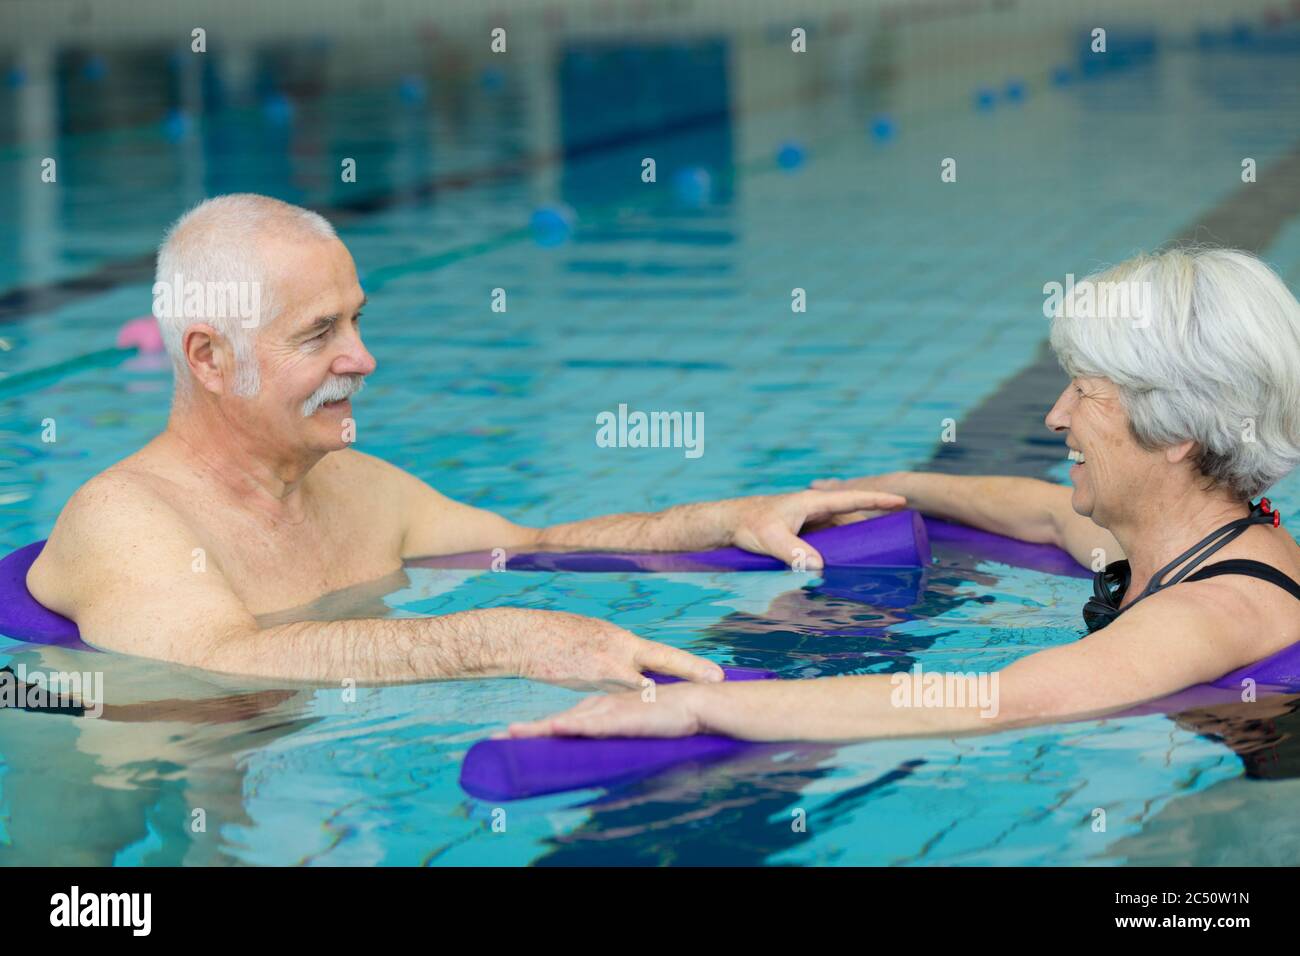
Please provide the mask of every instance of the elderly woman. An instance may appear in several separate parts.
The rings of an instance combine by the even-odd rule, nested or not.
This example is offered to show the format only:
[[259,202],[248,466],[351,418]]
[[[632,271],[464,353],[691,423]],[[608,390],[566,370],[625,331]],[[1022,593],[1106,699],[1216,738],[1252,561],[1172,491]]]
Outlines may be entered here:
[[1089,633],[1076,642],[1033,653],[988,677],[994,699],[924,699],[914,691],[899,693],[901,674],[699,686],[681,685],[588,698],[566,713],[509,728],[512,735],[671,736],[708,732],[755,740],[829,740],[977,733],[1109,712],[1222,676],[1300,640],[1300,550],[1261,494],[1300,463],[1300,305],[1279,278],[1251,254],[1228,250],[1175,250],[1130,260],[1071,289],[1053,318],[1051,343],[1070,380],[1045,419],[1069,448],[1071,488],[1031,479],[907,473],[816,484],[896,492],[921,512],[1028,541],[1055,544],[1099,572],[1083,615]]

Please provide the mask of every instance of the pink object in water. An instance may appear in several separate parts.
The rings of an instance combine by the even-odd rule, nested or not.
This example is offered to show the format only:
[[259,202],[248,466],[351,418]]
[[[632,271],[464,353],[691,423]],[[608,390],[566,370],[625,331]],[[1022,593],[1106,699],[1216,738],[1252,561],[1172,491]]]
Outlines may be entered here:
[[128,320],[118,330],[116,344],[118,348],[136,348],[143,354],[160,354],[164,349],[161,332],[155,318],[151,315]]

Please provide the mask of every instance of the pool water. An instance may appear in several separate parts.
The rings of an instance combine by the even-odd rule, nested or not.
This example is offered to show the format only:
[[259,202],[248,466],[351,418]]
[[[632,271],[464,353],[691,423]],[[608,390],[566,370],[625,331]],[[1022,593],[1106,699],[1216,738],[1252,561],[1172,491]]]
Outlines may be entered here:
[[[121,78],[117,93],[145,106],[110,123],[70,107],[58,139],[62,184],[53,196],[19,173],[43,147],[7,141],[0,152],[0,339],[0,553],[47,535],[69,494],[165,426],[171,373],[157,362],[110,351],[116,326],[150,308],[148,256],[168,221],[207,193],[262,191],[329,211],[353,254],[370,298],[363,331],[379,367],[356,404],[360,448],[410,470],[447,494],[534,525],[720,497],[803,488],[813,478],[919,467],[969,451],[1023,472],[1056,450],[1040,420],[1056,395],[1010,388],[1045,339],[1042,285],[1161,244],[1241,196],[1241,157],[1280,169],[1300,143],[1295,53],[1199,47],[1178,33],[1130,67],[1054,87],[1045,69],[1024,67],[1025,98],[975,110],[969,91],[1013,77],[1009,61],[947,71],[932,87],[899,64],[895,87],[838,75],[809,83],[758,28],[698,39],[569,44],[545,66],[470,63],[422,101],[387,82],[295,94],[292,118],[252,97],[215,97],[202,122],[162,121],[169,95],[142,69]],[[723,763],[682,768],[617,789],[563,794],[499,806],[469,798],[456,781],[467,748],[507,724],[567,707],[578,693],[522,680],[467,681],[356,689],[252,682],[125,657],[0,642],[0,666],[104,672],[108,709],[99,721],[23,711],[0,714],[0,864],[1283,864],[1300,857],[1297,697],[1276,698],[1245,711],[1092,720],[968,738],[782,746]],[[412,568],[275,618],[437,614],[513,605],[586,613],[714,659],[801,677],[925,669],[987,670],[1078,636],[1087,583],[940,552],[906,608],[856,602],[814,575],[489,573]],[[619,408],[704,412],[705,450],[596,447],[596,415]],[[1300,281],[1300,217],[1258,223],[1262,253],[1295,289]],[[573,231],[531,229],[534,211],[565,206],[575,215]],[[1285,516],[1300,504],[1300,477],[1270,493]],[[1019,412],[990,426],[975,414],[995,399]],[[358,184],[333,182],[342,156],[359,158]],[[741,95],[764,72],[784,95]],[[871,135],[870,118],[889,109],[893,135]],[[938,184],[941,158],[957,158],[958,182]],[[658,158],[658,183],[640,182],[643,157]],[[807,312],[790,311],[794,288],[806,290]],[[490,310],[494,288],[507,290],[507,311]],[[1060,32],[1061,56],[1073,56],[1075,33]],[[1045,476],[1064,480],[1064,448]],[[951,421],[958,440],[944,452],[940,436]],[[69,87],[89,82],[61,62]]]

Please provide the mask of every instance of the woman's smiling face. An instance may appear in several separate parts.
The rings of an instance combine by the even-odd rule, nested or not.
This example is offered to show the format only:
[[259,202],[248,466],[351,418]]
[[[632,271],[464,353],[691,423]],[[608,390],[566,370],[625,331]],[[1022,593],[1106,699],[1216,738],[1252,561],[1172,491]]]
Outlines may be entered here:
[[1117,387],[1108,379],[1097,377],[1076,377],[1067,385],[1046,417],[1047,428],[1064,433],[1072,465],[1069,474],[1073,487],[1072,506],[1076,512],[1106,527],[1121,514],[1125,507],[1148,500],[1148,495],[1157,495],[1170,463],[1164,451],[1143,449],[1134,436]]

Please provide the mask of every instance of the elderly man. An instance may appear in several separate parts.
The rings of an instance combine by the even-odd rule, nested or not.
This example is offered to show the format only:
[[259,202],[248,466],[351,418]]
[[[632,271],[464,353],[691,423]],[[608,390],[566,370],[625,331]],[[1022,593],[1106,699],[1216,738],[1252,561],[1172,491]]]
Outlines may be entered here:
[[[637,686],[645,670],[705,681],[721,680],[718,665],[595,619],[540,610],[488,609],[429,618],[352,620],[259,626],[256,616],[302,605],[328,592],[380,577],[399,568],[404,558],[501,547],[510,550],[574,547],[696,550],[733,544],[790,561],[802,550],[810,567],[820,567],[819,555],[796,536],[805,523],[860,509],[898,507],[901,497],[874,491],[813,491],[681,506],[658,513],[615,515],[535,530],[451,500],[403,470],[349,448],[353,430],[351,397],[377,365],[361,341],[360,314],[365,301],[350,253],[319,215],[267,197],[234,194],[206,201],[176,222],[159,251],[156,290],[183,290],[158,317],[175,372],[175,391],[167,429],[141,449],[90,480],[68,501],[26,583],[37,600],[76,621],[85,640],[102,648],[230,673],[290,679],[379,682],[517,675],[576,685]],[[254,315],[204,314],[188,290],[229,286]]]

